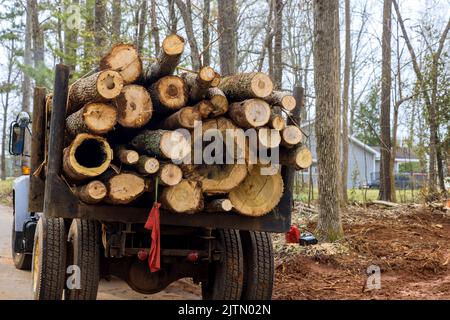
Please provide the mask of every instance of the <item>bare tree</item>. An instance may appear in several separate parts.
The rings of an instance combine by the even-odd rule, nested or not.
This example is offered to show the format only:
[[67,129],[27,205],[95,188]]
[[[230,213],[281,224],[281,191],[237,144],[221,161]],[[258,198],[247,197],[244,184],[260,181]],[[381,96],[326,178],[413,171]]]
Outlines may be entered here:
[[190,51],[192,66],[194,70],[200,69],[201,65],[201,60],[197,42],[193,28],[192,15],[192,7],[191,0],[185,0],[187,1],[179,0],[175,0],[178,7],[183,18],[184,23],[187,36],[190,47]]
[[94,19],[94,31],[95,45],[98,57],[102,56],[105,50],[106,42],[107,38],[106,37],[106,0],[95,0]]
[[221,75],[229,75],[236,72],[237,50],[236,48],[237,44],[236,36],[237,16],[236,0],[229,0],[225,1],[218,1],[218,30],[220,35],[219,44],[219,51],[221,71]]
[[[32,31],[33,56],[34,60],[34,67],[38,69],[44,65],[44,37],[42,29],[40,24],[39,17],[39,11],[38,4],[37,0],[30,0]],[[43,85],[44,79],[38,76],[35,80],[37,86]]]
[[210,51],[211,53],[210,42],[211,41],[210,34],[210,21],[211,1],[209,0],[203,0],[203,9],[202,28],[203,58],[203,65],[207,66],[211,64],[211,58]]
[[176,13],[175,8],[175,0],[168,0],[169,12],[170,28],[170,32],[172,33],[176,33],[177,31],[177,24],[178,22]]
[[137,48],[139,52],[143,52],[142,51],[144,44],[145,35],[147,26],[147,1],[149,0],[141,0],[140,12],[138,30],[137,44]]
[[[450,31],[450,18],[439,39],[439,43],[437,51],[433,53],[431,75],[431,81],[432,85],[431,90],[431,98],[430,95],[426,80],[419,65],[416,53],[412,45],[405,27],[397,1],[393,0],[394,6],[402,32],[405,41],[410,54],[416,76],[418,80],[428,113],[428,122],[430,127],[429,150],[429,172],[428,189],[430,201],[436,196],[437,192],[436,182],[437,180],[436,167],[439,157],[442,162],[442,156],[438,157],[439,142],[438,135],[437,102],[437,87],[438,67],[443,51],[446,39]],[[445,185],[442,180],[441,185],[442,190],[445,191]],[[442,164],[440,166],[442,169]]]
[[112,3],[112,33],[113,41],[116,42],[120,40],[121,30],[121,22],[122,18],[121,9],[121,0],[113,0]]
[[317,151],[319,174],[318,178],[319,198],[319,219],[317,227],[318,238],[328,241],[335,241],[343,236],[343,231],[340,214],[339,176],[335,173],[339,172],[339,138],[340,78],[339,21],[339,0],[314,0],[314,71],[316,98],[316,117],[315,128],[317,143]]
[[352,58],[351,33],[351,23],[350,0],[345,0],[345,53],[344,74],[343,97],[342,128],[342,199],[345,204],[348,202],[347,188],[348,170],[349,143],[348,134],[349,136],[348,121],[349,97],[350,70]]
[[390,118],[391,104],[391,85],[392,81],[391,74],[391,49],[392,27],[392,0],[384,0],[383,17],[382,55],[382,81],[381,85],[382,89],[381,96],[381,106],[380,127],[381,131],[380,140],[381,159],[380,164],[380,186],[379,199],[387,201],[392,201],[392,194],[396,189],[392,190],[391,177],[391,159],[392,155],[391,134],[390,128],[391,128]]
[[282,57],[283,23],[283,9],[284,5],[282,0],[273,0],[274,4],[274,12],[275,16],[274,21],[274,38],[273,61],[273,78],[274,84],[276,88],[281,89],[282,87],[282,78],[283,68]]
[[156,5],[156,0],[151,0],[151,12],[150,16],[151,20],[151,33],[153,38],[155,51],[157,54],[160,50],[160,41],[158,24],[157,20]]
[[[71,72],[75,71],[77,63],[77,49],[78,45],[77,41],[78,35],[78,27],[71,25],[67,20],[64,26],[64,63],[70,67]],[[70,4],[75,5],[79,5],[79,0],[73,0],[67,2],[66,11]]]

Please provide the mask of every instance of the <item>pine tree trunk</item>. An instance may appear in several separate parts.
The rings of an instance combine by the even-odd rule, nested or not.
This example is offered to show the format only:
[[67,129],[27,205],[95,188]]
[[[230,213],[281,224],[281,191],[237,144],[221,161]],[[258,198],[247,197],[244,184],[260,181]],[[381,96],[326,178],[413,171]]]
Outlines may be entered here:
[[69,116],[66,120],[66,129],[70,136],[74,137],[81,133],[90,133],[96,135],[104,135],[113,129],[117,122],[117,110],[112,105],[103,103],[88,103],[82,108]]
[[122,126],[126,128],[138,128],[142,127],[148,123],[152,117],[153,113],[153,104],[150,95],[144,87],[137,85],[126,85],[122,90],[119,96],[115,97],[114,103],[117,109],[117,122]]
[[119,73],[112,71],[101,71],[85,78],[82,78],[76,81],[70,86],[68,102],[67,115],[69,115],[81,109],[85,105],[92,102],[106,102],[118,96],[123,88],[123,80]]
[[219,87],[225,94],[229,99],[237,101],[241,101],[246,99],[257,98],[265,98],[271,95],[273,91],[273,84],[270,78],[266,75],[262,73],[255,72],[253,73],[242,73],[236,74],[223,78],[220,83]]
[[110,69],[119,73],[123,79],[124,84],[130,84],[134,82],[141,77],[143,68],[141,59],[137,50],[133,45],[120,43],[112,47],[109,53],[101,59],[100,64],[100,69],[105,70]]
[[162,44],[162,47],[157,60],[151,64],[149,68],[146,72],[144,76],[144,82],[147,87],[161,78],[172,75],[178,65],[180,61],[181,56],[184,50],[185,40],[180,36],[176,34],[171,34],[165,38]]

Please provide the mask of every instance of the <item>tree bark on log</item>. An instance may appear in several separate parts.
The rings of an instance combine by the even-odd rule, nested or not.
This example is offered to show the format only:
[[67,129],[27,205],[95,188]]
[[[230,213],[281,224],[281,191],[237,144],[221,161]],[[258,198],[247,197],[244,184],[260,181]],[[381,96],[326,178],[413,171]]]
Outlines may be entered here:
[[230,105],[228,112],[232,120],[239,126],[246,129],[251,128],[255,128],[260,127],[265,125],[269,122],[271,114],[270,106],[264,101],[260,99],[251,99],[240,102],[237,102]]
[[144,77],[144,82],[147,87],[161,78],[172,75],[178,65],[180,61],[181,56],[184,50],[185,40],[180,36],[176,34],[171,34],[165,38],[162,44],[162,47],[158,57],[157,61],[151,64],[146,73]]
[[158,172],[159,184],[163,185],[164,186],[174,186],[180,183],[183,177],[183,174],[181,168],[173,164],[169,163],[165,164],[162,164]]
[[276,91],[272,91],[274,92],[266,98],[265,99],[266,102],[273,106],[278,106],[289,112],[292,112],[296,107],[296,102],[294,97],[291,92]]
[[118,159],[122,164],[128,165],[132,165],[136,164],[139,160],[139,155],[136,151],[127,149],[125,145],[119,145],[114,148],[114,158]]
[[262,73],[256,72],[254,73],[241,73],[229,76],[222,79],[220,83],[219,87],[225,94],[230,100],[240,101],[253,98],[266,98],[272,93],[273,89],[273,84],[270,78],[266,75]]
[[128,204],[135,200],[145,192],[146,188],[146,184],[143,178],[133,173],[121,173],[117,174],[114,170],[109,170],[102,174],[99,178],[105,185],[107,189],[107,195],[104,202],[115,205],[122,204]]
[[79,110],[69,116],[66,120],[66,129],[69,135],[73,137],[81,133],[90,133],[96,135],[104,135],[113,129],[117,122],[117,110],[112,105],[104,103],[89,103]]
[[175,186],[169,187],[164,188],[160,198],[162,204],[162,208],[176,213],[181,213],[192,214],[197,212],[202,211],[204,206],[203,199],[200,183],[195,181],[184,180]]
[[282,137],[281,145],[282,145],[288,148],[291,148],[301,143],[303,135],[301,131],[297,126],[293,125],[290,125],[281,131],[281,139]]
[[133,147],[142,153],[164,159],[181,160],[190,154],[191,150],[191,143],[184,135],[177,131],[159,130],[144,130],[133,139],[132,142]]
[[299,147],[291,149],[281,149],[279,154],[280,158],[280,164],[287,166],[292,167],[296,170],[303,170],[307,169],[312,165],[313,161],[312,155],[309,149],[300,145]]
[[153,116],[153,104],[150,95],[144,87],[137,85],[126,85],[122,90],[119,96],[114,101],[117,108],[117,114],[118,112],[117,120],[120,125],[126,128],[139,128],[147,124]]
[[89,204],[96,204],[102,201],[107,195],[107,189],[105,185],[101,182],[97,180],[94,180],[85,185],[77,187],[75,190],[75,195],[83,202]]
[[237,187],[230,192],[229,198],[232,203],[234,210],[240,214],[247,216],[257,217],[265,215],[275,208],[281,199],[283,192],[283,182],[280,172],[273,175],[260,175],[261,166],[254,166],[244,181]]
[[212,117],[216,117],[225,114],[228,110],[229,105],[228,100],[223,91],[216,87],[212,87],[207,90],[205,97],[212,103],[212,104],[214,108],[211,114]]
[[281,142],[281,136],[279,131],[273,129],[267,128],[260,128],[258,131],[258,136],[259,146],[261,146],[267,149],[270,149],[275,148],[279,146]]
[[168,130],[172,130],[180,128],[194,129],[195,121],[201,121],[202,117],[200,111],[194,107],[184,107],[175,113],[166,118],[162,123],[161,128]]
[[141,155],[136,165],[135,166],[137,172],[143,175],[147,175],[154,174],[158,171],[160,167],[160,163],[159,162],[156,158],[150,157],[143,155]]
[[226,194],[236,187],[246,178],[248,171],[247,165],[242,164],[218,165],[219,164],[211,165],[201,164],[203,165],[183,165],[182,168],[185,178],[201,182],[201,187],[203,192],[209,195],[222,194]]
[[140,78],[142,74],[142,63],[138,52],[134,45],[120,43],[115,45],[107,55],[101,59],[100,64],[100,69],[104,70],[108,69],[119,72],[122,77],[125,84],[130,84],[134,82]]
[[216,75],[215,71],[211,67],[207,66],[201,68],[198,73],[185,72],[180,75],[181,78],[184,79],[188,89],[189,100],[192,102],[197,102],[204,99],[206,93],[208,89],[211,85],[211,82],[215,79]]
[[123,79],[118,72],[110,70],[101,71],[87,77],[79,79],[72,84],[69,89],[68,105],[67,110],[67,116],[77,111],[85,105],[92,102],[106,102],[113,99],[119,95],[123,87]]
[[151,85],[149,90],[155,110],[162,112],[173,112],[187,105],[188,98],[187,89],[184,80],[179,77],[175,76],[167,76],[160,79],[156,82]]
[[76,136],[70,146],[64,149],[63,156],[63,171],[65,176],[72,182],[77,183],[100,175],[107,170],[112,159],[112,151],[107,141],[102,137],[83,133]]
[[214,111],[214,107],[212,103],[210,101],[206,100],[202,100],[193,107],[199,112],[202,119],[207,119]]
[[220,85],[221,81],[221,75],[219,73],[215,72],[215,76],[211,83],[211,86],[212,88],[217,87]]
[[233,205],[229,199],[215,199],[205,204],[205,211],[208,212],[229,212],[233,209]]

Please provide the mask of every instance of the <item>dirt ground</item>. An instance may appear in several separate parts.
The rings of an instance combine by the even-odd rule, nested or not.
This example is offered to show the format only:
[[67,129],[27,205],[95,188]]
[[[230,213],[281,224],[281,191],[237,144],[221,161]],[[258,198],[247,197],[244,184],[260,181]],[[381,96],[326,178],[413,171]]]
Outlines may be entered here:
[[[276,267],[273,299],[450,299],[450,214],[426,208],[404,206],[390,210],[373,207],[365,208],[352,206],[344,212],[343,219],[345,234],[345,239],[336,244],[323,243],[315,246],[305,247],[285,244],[284,235],[273,235]],[[10,236],[12,219],[10,208],[0,205],[0,299],[31,299],[31,274],[27,271],[19,271],[14,268],[10,253]],[[121,299],[200,299],[200,288],[185,278],[174,283],[160,293],[153,295],[144,295],[133,292],[122,280],[114,279],[109,282],[101,280],[98,298],[102,300]],[[314,231],[318,214],[299,214],[298,206],[294,211],[293,222],[300,226],[301,230]],[[381,289],[369,291],[366,287],[367,278],[366,269],[372,265],[379,266],[381,273]]]
[[[281,236],[273,237],[276,251],[276,280],[273,299],[450,299],[450,215],[445,212],[417,206],[403,206],[393,209],[350,207],[343,216],[345,239],[336,244],[321,244],[309,247],[301,247],[297,245],[286,245]],[[366,284],[368,279],[367,268],[373,265],[378,266],[380,270],[381,290],[368,290]],[[317,215],[311,214],[306,216],[297,214],[293,219],[302,229],[313,231],[316,225]]]

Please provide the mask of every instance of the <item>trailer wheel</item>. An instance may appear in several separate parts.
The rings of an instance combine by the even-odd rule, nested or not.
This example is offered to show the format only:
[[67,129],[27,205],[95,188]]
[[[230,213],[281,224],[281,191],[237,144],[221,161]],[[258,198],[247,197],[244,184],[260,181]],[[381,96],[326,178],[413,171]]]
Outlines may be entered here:
[[12,256],[14,264],[16,269],[23,270],[29,270],[31,269],[32,259],[32,255],[21,252],[16,252],[15,249],[16,236],[15,223],[15,215],[13,216],[12,231],[12,236],[11,240],[12,246]]
[[272,296],[274,277],[274,264],[273,249],[270,234],[265,232],[241,231],[241,235],[244,257],[244,283],[242,295],[242,300],[270,300]]
[[68,239],[67,257],[69,269],[68,270],[68,277],[64,291],[64,300],[96,300],[99,282],[99,259],[100,254],[99,241],[99,227],[96,221],[76,219],[74,219],[69,230]]
[[208,272],[208,281],[202,283],[202,296],[204,300],[238,300],[241,298],[243,282],[243,255],[241,241],[239,233],[237,230],[226,229],[217,231],[218,241],[218,246],[221,253],[221,260],[210,264]]
[[35,235],[33,252],[32,275],[32,287],[35,300],[61,300],[64,288],[66,259],[66,246],[67,236],[63,218],[51,218],[41,217],[37,224]]

